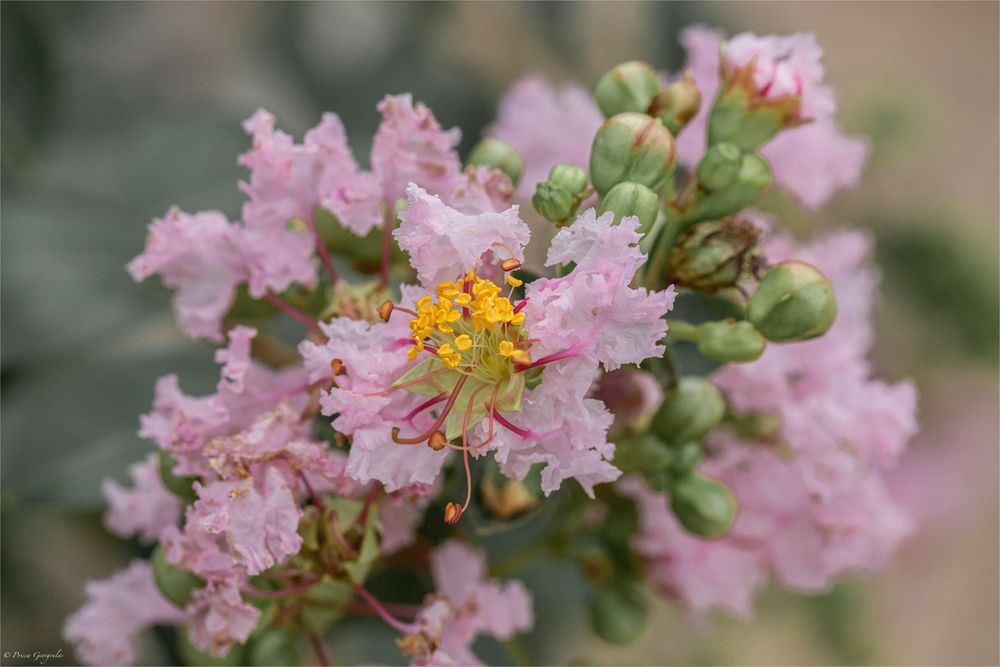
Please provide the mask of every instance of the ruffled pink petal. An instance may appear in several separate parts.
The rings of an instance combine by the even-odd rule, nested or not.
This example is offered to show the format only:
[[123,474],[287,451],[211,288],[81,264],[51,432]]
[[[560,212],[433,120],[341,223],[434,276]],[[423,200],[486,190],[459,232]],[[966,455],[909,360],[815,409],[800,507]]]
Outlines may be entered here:
[[121,537],[139,536],[143,541],[150,542],[158,540],[163,530],[178,523],[181,515],[182,506],[180,499],[163,486],[159,471],[159,460],[157,454],[150,454],[144,461],[130,467],[130,473],[135,487],[127,489],[110,480],[104,480],[103,492],[109,506],[103,522],[109,531]]
[[220,212],[185,213],[174,207],[162,218],[151,222],[144,252],[129,262],[128,270],[134,280],[140,281],[155,273],[159,273],[165,285],[176,290],[173,300],[173,306],[179,325],[186,334],[194,338],[205,338],[216,341],[222,340],[222,320],[232,305],[237,285],[246,280],[246,260],[242,252],[242,228],[229,222]]
[[466,215],[444,204],[438,196],[428,194],[422,187],[412,184],[407,188],[408,208],[400,214],[401,224],[393,233],[402,250],[409,253],[412,265],[424,286],[431,288],[444,281],[455,280],[480,264],[485,253],[492,252],[505,259],[512,256],[521,262],[524,258],[523,249],[531,236],[527,226],[518,216],[518,207],[514,206],[500,213],[488,212],[475,215]]

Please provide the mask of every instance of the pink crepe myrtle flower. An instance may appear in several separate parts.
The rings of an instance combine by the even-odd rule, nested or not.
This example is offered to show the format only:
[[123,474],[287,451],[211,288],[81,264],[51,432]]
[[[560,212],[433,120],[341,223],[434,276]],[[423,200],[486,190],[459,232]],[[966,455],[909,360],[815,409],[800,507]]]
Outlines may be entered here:
[[194,590],[190,601],[185,610],[187,617],[186,627],[192,643],[200,650],[218,657],[225,656],[233,645],[245,643],[256,626],[261,616],[261,610],[243,601],[238,588],[228,581],[211,581],[205,586]]
[[728,67],[746,66],[756,57],[755,79],[765,96],[801,95],[800,115],[809,122],[782,131],[760,151],[771,164],[775,182],[782,186],[806,207],[816,209],[840,189],[851,187],[858,181],[867,156],[869,144],[862,138],[845,136],[840,131],[834,117],[836,105],[832,91],[823,81],[823,68],[820,62],[821,51],[812,34],[798,34],[788,37],[759,37],[750,33],[741,34],[725,42],[722,32],[702,26],[691,26],[681,33],[681,42],[687,51],[686,69],[690,70],[705,103],[677,139],[680,158],[692,165],[705,151],[707,118],[720,83],[720,44]]
[[347,177],[327,178],[320,184],[321,204],[331,210],[347,228],[360,235],[365,235],[375,227],[383,225],[386,214],[392,212],[398,199],[403,196],[408,182],[416,181],[435,194],[448,195],[461,181],[461,165],[456,149],[461,134],[458,129],[443,130],[429,109],[421,103],[414,103],[410,94],[385,97],[377,106],[383,117],[373,141],[370,172],[355,171]]
[[521,155],[526,166],[516,193],[519,200],[528,201],[534,193],[537,183],[546,180],[551,167],[557,163],[569,163],[587,167],[592,139],[604,118],[589,92],[582,87],[572,84],[556,88],[541,76],[529,76],[518,81],[506,92],[499,106],[497,122],[485,133],[511,144]]
[[242,212],[245,227],[242,244],[249,270],[249,291],[255,298],[263,297],[268,290],[282,292],[293,283],[314,285],[317,277],[313,253],[316,242],[313,233],[304,225],[294,226],[289,221],[296,220],[311,224],[314,207],[320,203],[319,187],[321,182],[348,179],[357,169],[349,148],[342,123],[335,113],[324,114],[319,124],[306,133],[302,144],[296,144],[291,136],[275,128],[275,116],[265,110],[260,109],[244,123],[244,129],[254,138],[251,149],[239,157],[239,163],[250,170],[250,180],[240,183],[240,188],[248,197]]
[[188,214],[173,206],[163,218],[151,222],[144,252],[129,262],[128,271],[134,280],[141,281],[155,273],[159,273],[165,285],[175,289],[173,307],[180,327],[190,337],[222,341],[222,320],[232,305],[237,286],[246,279],[245,263],[240,246],[241,226],[229,222],[222,213],[213,211]]
[[530,239],[530,232],[527,226],[518,216],[518,206],[513,206],[502,212],[485,212],[478,214],[466,214],[444,204],[439,197],[428,194],[423,188],[412,183],[407,187],[408,208],[400,214],[401,225],[393,232],[400,247],[410,255],[411,263],[424,287],[432,287],[442,282],[467,273],[482,264],[483,255],[496,249],[505,249],[505,255],[520,261],[524,260],[523,249]]
[[237,327],[230,332],[230,346],[217,351],[217,360],[224,364],[216,393],[201,397],[188,396],[180,389],[178,377],[171,374],[157,380],[153,410],[140,418],[140,437],[149,439],[170,452],[177,461],[174,472],[180,475],[214,474],[203,449],[214,438],[237,433],[250,426],[258,417],[284,398],[295,408],[301,409],[305,403],[308,384],[304,369],[295,366],[279,371],[273,371],[249,360],[249,345],[256,331],[245,327]]
[[181,516],[182,504],[178,498],[164,487],[160,477],[158,455],[150,454],[145,460],[130,467],[130,474],[134,482],[133,489],[126,489],[112,480],[104,480],[103,491],[109,507],[104,517],[104,524],[109,531],[121,537],[137,535],[144,541],[149,542],[157,540],[164,529],[177,524]]
[[534,622],[531,598],[521,583],[516,581],[503,584],[486,576],[486,563],[483,553],[460,541],[452,540],[441,545],[431,553],[431,568],[437,592],[428,597],[410,628],[399,628],[410,631],[399,643],[402,650],[413,657],[413,664],[418,666],[437,665],[483,665],[471,651],[471,645],[478,635],[489,634],[501,640],[511,639],[516,633],[530,630]]
[[139,633],[156,624],[173,624],[182,620],[183,613],[167,601],[160,593],[154,581],[149,562],[135,560],[125,569],[105,580],[87,582],[85,589],[87,599],[84,605],[68,618],[63,628],[63,637],[74,645],[77,654],[87,665],[127,665],[136,661],[135,638]]
[[[614,451],[605,434],[613,418],[600,401],[587,397],[601,363],[609,370],[663,353],[664,316],[673,303],[673,290],[654,292],[628,287],[644,258],[638,247],[637,221],[630,217],[615,226],[611,213],[599,218],[590,210],[554,238],[548,263],[576,262],[576,267],[565,277],[530,283],[524,300],[516,303],[494,282],[476,275],[481,263],[511,254],[497,263],[511,290],[523,284],[514,274],[527,233],[513,209],[477,226],[485,215],[465,216],[411,185],[409,209],[402,226],[402,246],[413,249],[413,268],[448,267],[456,279],[439,282],[435,298],[416,288],[405,288],[403,304],[389,306],[384,323],[371,324],[343,319],[320,325],[328,340],[323,345],[306,341],[300,348],[314,379],[332,378],[336,386],[321,398],[324,414],[335,415],[334,428],[353,437],[347,473],[358,481],[379,480],[390,491],[415,483],[433,483],[449,449],[461,451],[466,460],[492,451],[506,473],[522,479],[534,463],[544,463],[543,490],[551,494],[565,479],[576,478],[590,494],[594,484],[613,480],[621,473],[609,463]],[[412,229],[446,216],[448,226],[440,234],[472,237],[428,253],[430,234],[410,244]],[[472,496],[469,486],[465,505],[449,504],[445,521],[456,522]],[[525,390],[528,373],[542,376],[539,387]],[[427,275],[429,282],[444,275]]]

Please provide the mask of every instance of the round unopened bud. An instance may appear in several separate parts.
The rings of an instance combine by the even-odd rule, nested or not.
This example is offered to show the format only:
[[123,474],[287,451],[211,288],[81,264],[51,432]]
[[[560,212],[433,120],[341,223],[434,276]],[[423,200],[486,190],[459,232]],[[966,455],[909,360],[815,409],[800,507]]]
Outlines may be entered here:
[[647,603],[642,593],[629,583],[612,581],[598,589],[591,601],[591,622],[595,633],[605,641],[614,644],[624,645],[629,643],[639,636],[645,627],[647,615]]
[[754,327],[769,340],[776,342],[788,342],[805,340],[821,336],[829,330],[836,317],[836,299],[832,286],[827,278],[813,266],[800,261],[787,261],[776,265],[769,270],[747,303],[747,317]]
[[561,186],[567,190],[575,197],[583,193],[586,188],[589,181],[589,176],[586,170],[579,166],[572,164],[564,163],[560,163],[553,166],[549,174],[548,181],[557,185]]
[[711,192],[727,189],[736,182],[742,163],[742,152],[733,144],[725,142],[710,146],[696,168],[696,175],[701,186]]
[[[683,220],[688,223],[721,218],[734,214],[754,204],[762,193],[771,184],[772,176],[770,166],[765,159],[755,153],[743,153],[736,177],[727,187],[712,191],[705,188],[701,188],[694,202],[683,214]],[[722,176],[713,171],[710,176],[717,177],[721,184]]]
[[500,170],[510,178],[512,184],[516,186],[524,171],[524,160],[517,150],[507,143],[495,138],[485,138],[474,147],[468,157],[467,164],[487,167]]
[[501,519],[508,520],[522,515],[537,506],[540,502],[538,497],[530,491],[524,483],[508,478],[495,479],[485,475],[480,487],[483,504],[491,514]]
[[726,320],[702,323],[698,328],[697,346],[700,353],[709,358],[721,362],[747,362],[757,360],[765,349],[766,341],[750,322],[728,319]]
[[655,192],[661,192],[672,178],[676,164],[676,148],[673,137],[661,121],[641,113],[621,113],[607,120],[596,133],[591,150],[590,167],[591,181],[599,195],[603,196],[616,184],[629,181],[643,185]]
[[625,112],[646,112],[652,100],[660,89],[660,80],[654,68],[648,63],[641,61],[630,61],[613,67],[600,78],[594,88],[595,100],[606,118]]
[[722,220],[707,221],[692,226],[673,247],[670,258],[670,279],[673,283],[701,291],[711,293],[723,288],[734,286],[757,260],[756,248],[759,238],[759,233],[756,227],[749,221],[726,218]]
[[573,212],[575,201],[574,195],[564,187],[547,181],[542,181],[537,184],[535,193],[532,198],[533,207],[546,219],[552,222],[562,222],[570,218]]
[[165,598],[179,608],[184,608],[190,599],[195,588],[202,586],[205,582],[190,572],[178,568],[168,562],[162,545],[156,545],[150,559],[154,580],[158,588]]
[[735,519],[737,511],[737,502],[728,486],[715,480],[693,473],[675,481],[671,489],[671,509],[685,530],[700,537],[711,538],[719,537],[729,529]]
[[648,111],[649,114],[660,119],[675,136],[697,115],[701,105],[701,94],[688,69],[682,78],[670,84],[653,98]]
[[444,511],[444,522],[449,525],[456,525],[461,518],[463,511],[461,506],[454,502],[448,502]]
[[644,233],[652,227],[659,210],[659,204],[657,195],[647,187],[633,182],[623,182],[616,185],[601,199],[598,210],[599,215],[611,210],[615,217],[614,224],[618,224],[623,217],[636,216],[639,220],[639,227],[640,233]]
[[725,413],[725,402],[720,392],[713,384],[699,376],[685,376],[680,379],[676,387],[670,391],[653,419],[653,430],[668,442],[676,444],[701,440],[714,428],[718,425]]

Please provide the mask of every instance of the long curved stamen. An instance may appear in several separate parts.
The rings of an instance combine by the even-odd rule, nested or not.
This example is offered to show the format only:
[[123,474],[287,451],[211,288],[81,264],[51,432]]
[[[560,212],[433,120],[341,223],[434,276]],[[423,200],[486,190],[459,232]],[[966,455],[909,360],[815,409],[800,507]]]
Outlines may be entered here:
[[521,372],[560,360],[573,357],[579,355],[579,345],[574,345],[566,350],[543,357],[529,364],[523,365],[517,365],[516,372]]
[[356,584],[353,587],[356,594],[375,611],[382,620],[395,629],[405,634],[411,634],[417,632],[418,628],[416,624],[412,624],[404,623],[393,616],[382,604],[377,598],[360,585]]
[[446,393],[442,393],[422,403],[409,412],[408,414],[401,419],[401,421],[411,422],[415,416],[424,410],[442,401],[447,400],[448,396]]
[[[427,440],[441,427],[455,403],[468,376],[463,375],[457,382],[441,414],[428,431],[421,435],[409,438],[402,438],[398,437],[398,428],[394,428],[392,434],[393,441],[400,445],[417,444]],[[435,373],[442,372],[448,369],[441,369],[441,371],[435,371]]]
[[529,437],[533,433],[529,430],[523,429],[515,425],[502,416],[502,414],[494,408],[493,410],[493,414],[498,422],[507,429],[525,438]]
[[411,385],[418,384],[443,373],[449,370],[445,368],[432,371],[412,380],[399,384],[394,385],[387,389],[378,392],[362,393],[361,396],[382,396],[387,395]]
[[467,487],[467,493],[465,501],[461,509],[461,513],[465,512],[469,505],[471,500],[471,488],[472,484],[469,457],[468,432],[469,422],[474,408],[476,396],[487,386],[483,385],[476,389],[470,398],[463,422],[462,435],[463,456]]

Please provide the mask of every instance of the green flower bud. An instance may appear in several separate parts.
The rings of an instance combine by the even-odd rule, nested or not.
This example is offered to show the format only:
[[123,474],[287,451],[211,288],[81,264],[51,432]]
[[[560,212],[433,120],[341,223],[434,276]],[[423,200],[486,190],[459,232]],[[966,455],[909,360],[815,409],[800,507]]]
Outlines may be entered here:
[[196,479],[195,477],[184,477],[175,475],[173,471],[176,461],[168,450],[161,449],[159,453],[159,469],[161,481],[167,489],[188,503],[195,501],[196,495],[193,489],[193,484]]
[[558,223],[568,220],[574,211],[575,205],[575,199],[572,193],[564,187],[548,181],[542,181],[537,184],[535,193],[532,198],[533,207],[547,220]]
[[709,358],[721,362],[748,362],[758,359],[765,349],[766,341],[750,322],[729,320],[702,323],[698,328],[697,346],[700,353]]
[[[703,188],[699,190],[693,203],[684,211],[682,216],[684,221],[690,223],[697,221],[722,218],[736,213],[752,205],[772,182],[771,168],[765,159],[753,153],[747,153],[742,156],[735,180],[725,188],[713,191]],[[713,185],[719,185],[724,179],[721,165],[716,164],[706,168],[706,174],[712,177]]]
[[606,72],[598,81],[594,90],[595,99],[605,118],[626,112],[646,112],[653,98],[660,89],[659,76],[650,64],[640,61],[631,61],[619,65]]
[[190,572],[178,568],[167,561],[162,545],[156,545],[150,559],[155,583],[165,598],[179,608],[185,607],[190,599],[194,589],[203,586],[205,582],[200,578]]
[[709,293],[734,285],[760,261],[756,250],[759,237],[758,229],[750,222],[729,217],[722,220],[707,221],[693,225],[678,241],[671,250],[670,263],[670,281],[678,285]]
[[708,144],[713,145],[720,142],[732,142],[744,151],[754,151],[768,141],[782,129],[802,123],[799,117],[801,98],[792,96],[769,98],[757,87],[755,79],[756,62],[752,61],[745,66],[740,68],[723,67],[723,82],[708,119]]
[[731,187],[736,181],[742,164],[742,152],[733,144],[724,142],[709,147],[706,153],[697,166],[696,173],[699,183],[706,191],[713,192]]
[[616,441],[614,464],[625,473],[644,473],[668,470],[675,462],[675,454],[674,449],[654,434],[647,434],[641,437]]
[[713,538],[721,536],[730,528],[736,516],[738,503],[727,485],[695,473],[676,480],[671,490],[671,509],[685,530],[700,537]]
[[649,115],[659,118],[670,131],[676,136],[690,121],[699,111],[701,104],[701,94],[691,75],[690,71],[686,71],[683,78],[670,84],[655,96],[648,110]]
[[621,645],[628,644],[639,636],[645,627],[647,615],[647,602],[641,592],[628,582],[612,582],[598,589],[591,601],[591,620],[594,631],[600,638],[609,643]]
[[639,220],[639,231],[643,234],[651,228],[659,210],[659,203],[657,195],[647,187],[636,183],[628,182],[623,182],[616,185],[601,199],[598,209],[599,215],[611,210],[615,216],[615,224],[619,224],[623,217],[636,216]]
[[548,181],[557,185],[561,186],[567,190],[575,197],[581,195],[586,188],[589,181],[589,176],[586,170],[574,164],[559,163],[553,166],[549,174]]
[[495,138],[485,138],[476,145],[469,154],[467,161],[468,165],[482,166],[501,170],[509,177],[513,185],[517,185],[524,171],[524,160],[517,150],[507,143]]
[[821,336],[829,330],[836,316],[836,299],[831,283],[816,268],[803,262],[787,261],[776,265],[769,270],[748,302],[746,311],[749,321],[769,340],[776,342],[788,342],[805,340]]
[[696,376],[686,376],[681,378],[676,387],[669,392],[659,410],[653,419],[653,431],[670,443],[682,443],[702,440],[721,420],[725,412],[725,402],[719,390],[704,378]]
[[692,441],[673,448],[675,455],[675,459],[672,465],[671,472],[678,478],[686,477],[693,473],[703,458],[704,454],[704,450],[701,442]]
[[607,120],[596,133],[591,150],[590,167],[591,180],[598,193],[602,197],[616,184],[629,181],[643,185],[656,192],[661,192],[670,182],[676,166],[676,149],[673,137],[660,120],[641,113],[621,113]]

